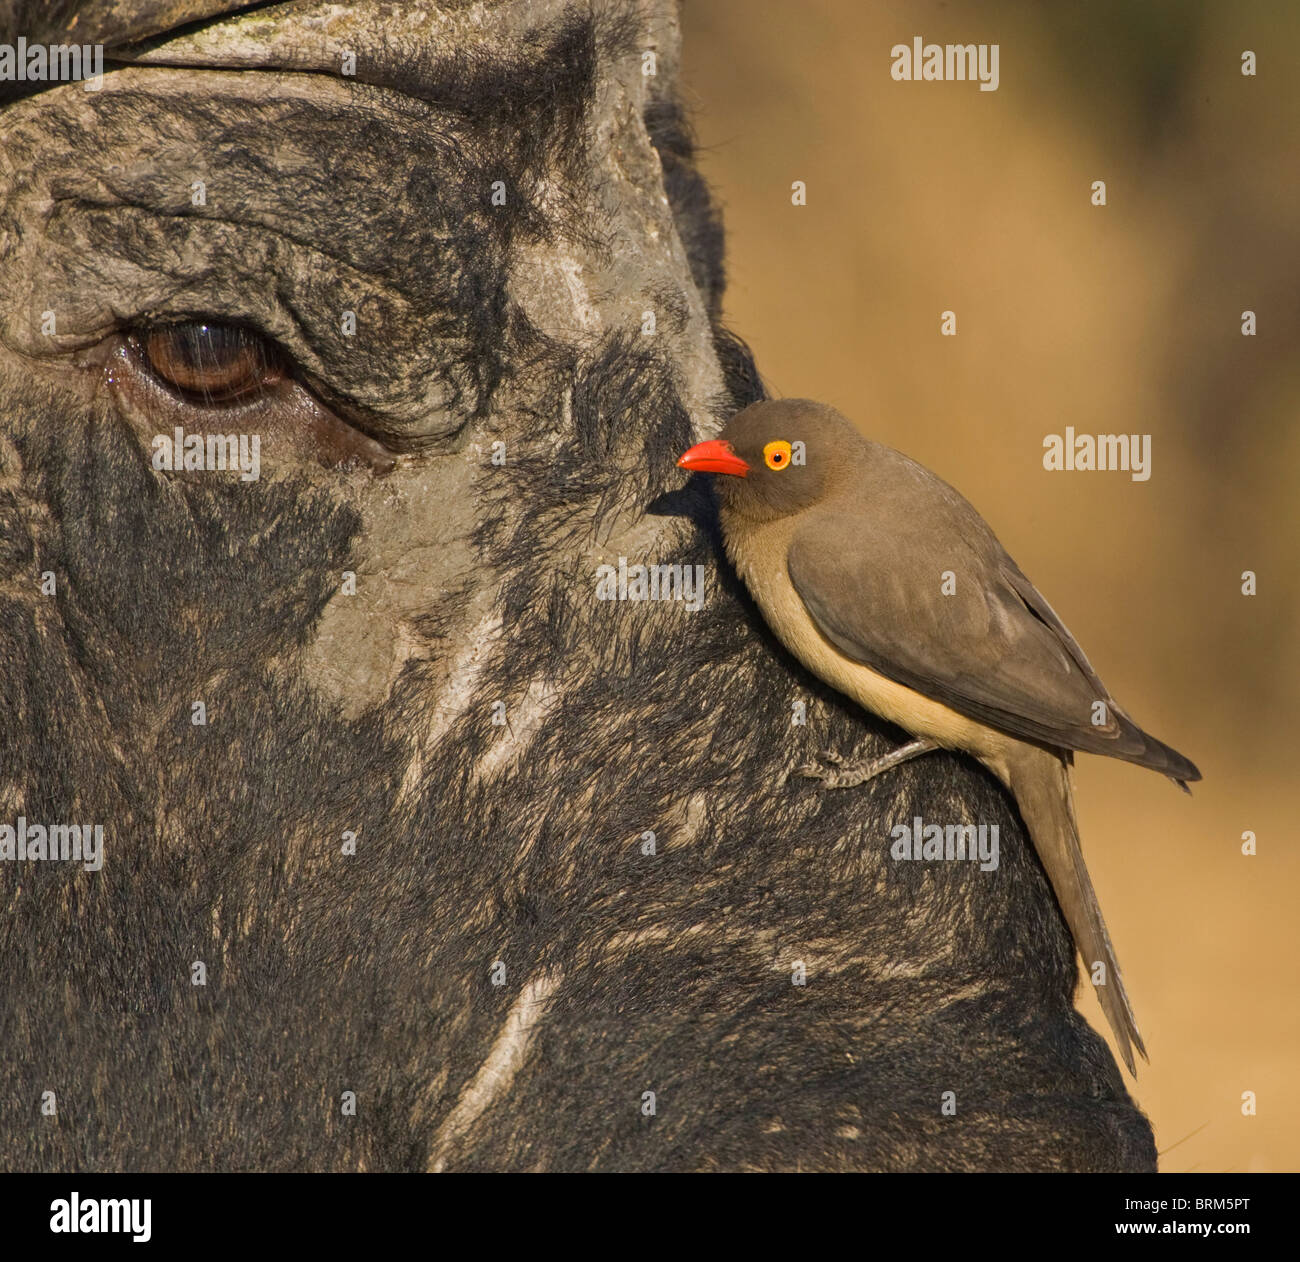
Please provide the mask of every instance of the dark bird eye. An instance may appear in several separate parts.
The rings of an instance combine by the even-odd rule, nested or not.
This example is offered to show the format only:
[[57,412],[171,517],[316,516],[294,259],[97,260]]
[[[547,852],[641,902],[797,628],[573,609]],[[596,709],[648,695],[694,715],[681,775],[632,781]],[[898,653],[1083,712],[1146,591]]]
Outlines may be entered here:
[[234,402],[278,381],[286,374],[278,351],[261,334],[240,325],[190,322],[155,326],[133,336],[133,344],[144,365],[158,379],[186,399],[206,404]]

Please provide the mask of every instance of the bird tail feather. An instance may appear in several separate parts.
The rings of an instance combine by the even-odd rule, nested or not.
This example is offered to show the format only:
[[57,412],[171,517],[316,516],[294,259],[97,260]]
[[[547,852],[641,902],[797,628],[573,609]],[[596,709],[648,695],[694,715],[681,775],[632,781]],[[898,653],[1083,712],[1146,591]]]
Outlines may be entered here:
[[1112,708],[1117,714],[1123,727],[1127,744],[1123,752],[1117,752],[1116,756],[1145,768],[1157,771],[1166,776],[1186,792],[1190,794],[1188,783],[1201,780],[1201,773],[1195,764],[1176,750],[1143,730],[1126,714],[1112,704]]
[[1010,785],[1088,973],[1130,1074],[1136,1075],[1133,1047],[1146,1059],[1147,1055],[1123,981],[1118,964],[1084,860],[1078,832],[1069,767],[1064,759],[1046,750],[1035,749],[1010,765]]

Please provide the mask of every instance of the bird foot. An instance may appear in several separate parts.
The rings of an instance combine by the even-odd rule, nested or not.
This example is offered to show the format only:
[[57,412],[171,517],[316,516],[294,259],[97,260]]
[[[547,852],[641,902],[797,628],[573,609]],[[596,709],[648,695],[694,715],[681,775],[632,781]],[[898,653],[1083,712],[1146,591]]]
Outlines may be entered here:
[[816,763],[808,763],[798,768],[798,774],[806,778],[819,779],[823,790],[853,787],[863,784],[876,776],[913,758],[938,748],[934,742],[924,739],[917,739],[902,746],[883,756],[865,761],[847,761],[839,754],[830,751],[822,755],[822,761],[830,766],[821,766]]

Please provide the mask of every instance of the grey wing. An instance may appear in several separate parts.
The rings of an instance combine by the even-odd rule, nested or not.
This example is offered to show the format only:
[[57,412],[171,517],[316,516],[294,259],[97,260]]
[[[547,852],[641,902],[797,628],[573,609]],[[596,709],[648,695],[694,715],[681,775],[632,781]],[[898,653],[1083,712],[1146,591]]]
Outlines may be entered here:
[[[788,555],[788,575],[821,633],[844,654],[962,714],[1017,737],[1056,748],[1105,754],[1152,767],[1178,780],[1200,778],[1194,765],[1141,731],[1113,701],[1078,644],[970,506],[962,502],[925,505],[886,536],[865,513],[840,518],[828,529],[796,534]],[[925,507],[936,510],[937,521],[925,522]],[[897,524],[899,513],[884,515]]]

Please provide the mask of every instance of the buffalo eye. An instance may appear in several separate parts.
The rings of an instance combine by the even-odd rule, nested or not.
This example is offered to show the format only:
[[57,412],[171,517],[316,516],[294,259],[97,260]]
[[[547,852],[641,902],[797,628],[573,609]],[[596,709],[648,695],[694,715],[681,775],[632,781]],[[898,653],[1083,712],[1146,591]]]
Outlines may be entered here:
[[155,378],[186,400],[208,405],[233,403],[273,385],[286,374],[282,357],[266,337],[241,325],[188,321],[154,326],[133,334],[132,344],[142,364]]

